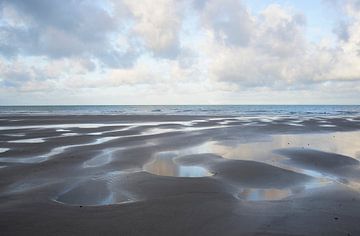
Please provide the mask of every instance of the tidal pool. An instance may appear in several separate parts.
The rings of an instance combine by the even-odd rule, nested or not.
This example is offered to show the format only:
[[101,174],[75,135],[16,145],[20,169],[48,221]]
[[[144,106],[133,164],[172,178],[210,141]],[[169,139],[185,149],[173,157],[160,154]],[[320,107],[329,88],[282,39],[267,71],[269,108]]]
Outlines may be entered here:
[[199,166],[190,166],[180,165],[174,162],[173,157],[176,157],[176,154],[173,152],[164,152],[162,153],[158,153],[154,159],[154,160],[144,166],[144,170],[150,173],[157,175],[165,176],[182,177],[204,177],[214,175],[203,167]]
[[290,148],[313,149],[331,153],[335,153],[352,157],[356,159],[360,159],[360,143],[353,141],[359,139],[360,131],[354,132],[340,132],[297,134],[288,134],[274,135],[263,137],[246,142],[232,141],[216,142],[218,141],[210,141],[193,147],[170,151],[156,153],[151,161],[144,166],[144,170],[153,174],[164,176],[183,177],[208,177],[214,175],[202,165],[182,165],[176,162],[177,158],[189,155],[205,153],[210,153],[218,155],[225,159],[242,160],[249,160],[266,163],[275,166],[311,176],[315,180],[290,188],[281,189],[271,188],[266,189],[248,188],[239,188],[239,192],[236,197],[243,200],[253,201],[270,200],[279,200],[289,196],[313,189],[320,188],[333,183],[343,184],[344,183],[349,186],[357,186],[360,180],[342,181],[335,176],[325,174],[319,170],[310,169],[294,166],[286,162],[287,158],[274,152],[274,150]]

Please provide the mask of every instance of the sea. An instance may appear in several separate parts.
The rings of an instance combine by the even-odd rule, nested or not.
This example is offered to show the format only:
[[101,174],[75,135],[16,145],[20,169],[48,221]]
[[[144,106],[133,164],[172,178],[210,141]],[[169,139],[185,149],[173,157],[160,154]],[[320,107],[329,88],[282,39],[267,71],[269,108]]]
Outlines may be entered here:
[[61,106],[0,106],[0,116],[3,115],[190,115],[213,116],[292,116],[343,117],[360,117],[360,105],[63,105]]

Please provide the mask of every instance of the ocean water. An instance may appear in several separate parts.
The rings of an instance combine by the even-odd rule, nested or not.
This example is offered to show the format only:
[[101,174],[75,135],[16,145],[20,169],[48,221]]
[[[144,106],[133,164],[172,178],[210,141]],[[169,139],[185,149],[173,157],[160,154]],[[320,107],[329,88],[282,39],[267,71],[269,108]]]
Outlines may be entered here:
[[85,105],[87,106],[80,105],[78,106],[0,106],[0,115],[55,115],[133,115],[137,114],[142,115],[198,115],[221,116],[319,116],[323,117],[336,116],[340,116],[353,117],[360,116],[360,105]]

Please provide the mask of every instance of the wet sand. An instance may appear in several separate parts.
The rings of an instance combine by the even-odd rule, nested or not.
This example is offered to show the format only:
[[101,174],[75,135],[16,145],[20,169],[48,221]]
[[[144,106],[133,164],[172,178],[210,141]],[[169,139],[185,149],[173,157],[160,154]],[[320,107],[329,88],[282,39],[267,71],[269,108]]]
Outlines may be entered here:
[[285,117],[264,118],[151,115],[137,115],[17,116],[0,116],[0,235],[360,235],[360,117],[315,117],[311,118]]

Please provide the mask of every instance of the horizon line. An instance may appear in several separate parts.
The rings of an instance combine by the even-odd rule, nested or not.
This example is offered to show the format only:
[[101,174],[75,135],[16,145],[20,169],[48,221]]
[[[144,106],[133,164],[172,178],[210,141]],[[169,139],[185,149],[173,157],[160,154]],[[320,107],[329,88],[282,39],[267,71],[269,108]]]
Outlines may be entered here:
[[360,104],[24,104],[4,105],[0,104],[0,107],[13,107],[34,106],[38,107],[55,106],[62,106],[66,107],[67,106],[360,106]]

